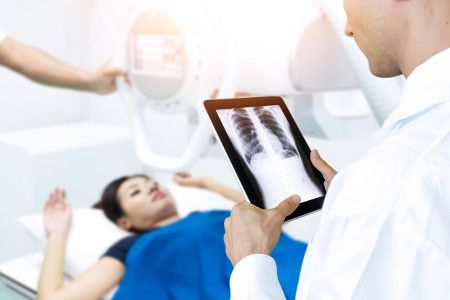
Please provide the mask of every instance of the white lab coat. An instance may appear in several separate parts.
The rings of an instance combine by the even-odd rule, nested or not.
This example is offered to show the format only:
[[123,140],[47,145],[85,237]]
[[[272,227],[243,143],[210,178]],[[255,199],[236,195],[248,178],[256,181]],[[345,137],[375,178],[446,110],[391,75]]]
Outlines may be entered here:
[[[303,300],[314,299],[364,299],[409,299],[450,299],[450,48],[431,58],[415,70],[407,80],[403,96],[398,107],[386,121],[376,137],[373,147],[362,158],[343,170],[334,178],[327,194],[319,227],[309,244],[302,268],[296,298]],[[235,267],[230,282],[232,299],[285,299],[277,279],[275,263],[271,257],[264,255],[254,255],[243,259]]]

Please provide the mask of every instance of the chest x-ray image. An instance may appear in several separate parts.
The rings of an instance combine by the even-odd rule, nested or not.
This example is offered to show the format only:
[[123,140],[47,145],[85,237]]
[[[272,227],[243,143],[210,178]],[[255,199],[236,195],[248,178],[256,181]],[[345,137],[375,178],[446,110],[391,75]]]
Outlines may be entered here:
[[261,199],[250,199],[256,201],[258,206],[265,208],[272,208],[276,206],[283,200],[293,194],[298,194],[303,202],[320,197],[324,195],[320,187],[320,183],[314,181],[313,170],[306,162],[309,158],[309,153],[304,153],[297,145],[291,131],[290,126],[280,107],[276,105],[266,106],[235,108],[218,110],[218,115],[234,147],[240,156],[245,166],[253,176],[258,189],[258,193]]

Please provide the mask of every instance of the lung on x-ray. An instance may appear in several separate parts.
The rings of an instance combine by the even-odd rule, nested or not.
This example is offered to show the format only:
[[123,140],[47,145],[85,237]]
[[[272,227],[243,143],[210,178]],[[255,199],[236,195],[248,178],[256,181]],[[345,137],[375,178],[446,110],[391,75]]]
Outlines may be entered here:
[[272,208],[276,206],[283,200],[293,194],[299,194],[303,202],[318,198],[325,195],[313,180],[312,175],[307,169],[304,159],[310,160],[305,154],[301,153],[297,147],[290,129],[289,124],[281,109],[278,105],[235,108],[217,110],[218,115],[233,145],[253,175],[259,186],[263,208]]

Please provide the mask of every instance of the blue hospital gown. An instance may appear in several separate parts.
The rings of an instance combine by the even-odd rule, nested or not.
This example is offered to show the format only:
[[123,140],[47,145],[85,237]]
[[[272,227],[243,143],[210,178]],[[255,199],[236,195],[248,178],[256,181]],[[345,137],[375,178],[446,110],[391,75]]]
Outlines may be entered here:
[[[233,268],[226,255],[223,239],[224,231],[223,223],[225,218],[229,216],[230,211],[211,211],[193,213],[177,222],[153,231],[143,234],[134,244],[126,257],[126,271],[114,298],[116,300],[125,299],[230,299],[229,282],[230,276]],[[294,299],[303,258],[306,248],[306,244],[294,240],[285,234],[282,234],[279,242],[272,255],[277,262],[279,280],[284,291],[287,299]]]

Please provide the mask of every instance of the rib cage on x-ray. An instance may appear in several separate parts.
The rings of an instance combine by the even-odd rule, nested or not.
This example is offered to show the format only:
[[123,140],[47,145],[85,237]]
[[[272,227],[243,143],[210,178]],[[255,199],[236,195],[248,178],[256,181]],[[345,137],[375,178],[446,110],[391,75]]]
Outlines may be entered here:
[[238,109],[234,109],[231,117],[233,126],[239,138],[240,142],[243,147],[245,158],[249,165],[251,160],[254,155],[263,151],[263,147],[258,138],[255,126],[254,126],[253,122],[245,109],[240,108]]
[[[244,152],[245,158],[249,164],[255,154],[263,152],[264,148],[259,138],[254,122],[251,118],[248,111],[243,108],[233,109],[231,117],[232,123]],[[298,156],[298,152],[289,140],[285,133],[283,128],[271,111],[264,107],[255,107],[250,109],[256,116],[259,120],[261,124],[277,138],[280,143],[282,148],[281,151],[277,151],[277,154],[283,158],[287,158],[295,156]]]
[[282,146],[283,151],[278,154],[281,154],[283,158],[287,158],[295,156],[298,156],[298,153],[294,146],[291,143],[285,133],[281,125],[271,111],[264,107],[255,107],[254,110],[260,121],[269,131],[273,133],[275,137],[277,137],[280,142]]

